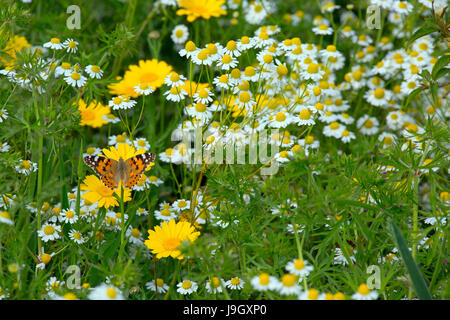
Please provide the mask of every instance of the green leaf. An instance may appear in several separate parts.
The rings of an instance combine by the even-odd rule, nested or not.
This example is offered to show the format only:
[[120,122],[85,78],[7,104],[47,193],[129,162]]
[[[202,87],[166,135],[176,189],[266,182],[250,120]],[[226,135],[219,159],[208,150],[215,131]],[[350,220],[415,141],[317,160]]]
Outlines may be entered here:
[[332,201],[339,204],[353,206],[362,208],[370,210],[376,210],[377,208],[378,207],[374,206],[358,201],[343,199],[334,199],[330,200]]
[[416,40],[424,36],[436,31],[436,28],[432,26],[423,26],[416,31],[409,40],[409,44],[410,44]]
[[388,221],[390,225],[394,240],[402,258],[412,282],[415,291],[418,297],[422,300],[433,300],[427,286],[426,282],[421,273],[410,252],[401,232],[393,220],[390,217]]
[[437,79],[436,77],[440,70],[441,70],[447,66],[450,62],[450,55],[444,55],[438,59],[435,64],[432,70],[432,72],[431,74],[433,79]]
[[418,88],[417,88],[411,92],[409,96],[408,96],[406,101],[405,108],[409,105],[409,104],[420,92],[424,90],[425,89],[420,87]]

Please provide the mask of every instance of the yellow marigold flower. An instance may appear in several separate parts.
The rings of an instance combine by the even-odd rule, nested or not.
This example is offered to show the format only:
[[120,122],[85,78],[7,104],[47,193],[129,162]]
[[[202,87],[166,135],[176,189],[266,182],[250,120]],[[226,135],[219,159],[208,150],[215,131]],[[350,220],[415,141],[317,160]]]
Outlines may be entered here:
[[140,60],[138,65],[130,65],[123,78],[120,82],[112,84],[107,88],[111,89],[110,93],[117,96],[121,95],[136,98],[141,95],[135,91],[134,87],[139,85],[144,86],[151,87],[155,90],[163,85],[165,77],[172,71],[172,67],[163,61],[158,61],[156,58],[151,60]]
[[89,126],[94,128],[98,128],[102,126],[108,122],[102,117],[110,113],[110,107],[102,104],[94,100],[87,106],[83,99],[78,100],[78,109],[80,112],[81,117],[80,124],[82,126]]
[[181,8],[175,13],[180,16],[183,15],[187,15],[188,22],[192,22],[199,18],[208,19],[212,17],[218,17],[227,13],[222,7],[226,0],[178,0],[178,4]]
[[[4,48],[3,47],[0,51],[6,54],[0,55],[0,66],[4,64],[7,70],[13,68],[16,57],[16,53],[21,51],[25,48],[31,47],[30,42],[29,44],[27,40],[24,36],[11,35]],[[2,33],[0,29],[0,34]]]
[[178,248],[184,240],[189,240],[192,244],[200,234],[200,232],[196,232],[194,227],[189,222],[183,221],[178,223],[173,219],[168,222],[163,222],[161,227],[156,225],[155,230],[148,230],[149,235],[147,240],[144,242],[147,247],[152,250],[152,253],[155,254],[158,259],[170,256],[174,258],[183,259],[183,256]]
[[[114,194],[118,195],[120,198],[121,192],[121,187],[119,186],[116,190],[112,190],[105,186],[101,180],[95,175],[89,175],[83,180],[83,184],[81,184],[80,189],[87,192],[82,195],[81,197],[93,203],[98,202],[98,207],[104,207],[107,209],[110,207],[118,206],[119,204]],[[124,202],[131,200],[131,190],[124,188]]]
[[189,94],[187,95],[192,98],[195,93],[200,93],[203,89],[207,89],[211,91],[211,90],[209,87],[208,83],[197,83],[194,81],[192,81],[186,80],[184,84],[178,88],[185,91]]
[[136,151],[134,147],[129,145],[125,143],[119,143],[117,149],[113,146],[108,149],[104,148],[102,150],[105,156],[111,159],[118,161],[119,161],[121,157],[123,160],[126,160],[137,155],[145,153],[145,149],[141,148]]

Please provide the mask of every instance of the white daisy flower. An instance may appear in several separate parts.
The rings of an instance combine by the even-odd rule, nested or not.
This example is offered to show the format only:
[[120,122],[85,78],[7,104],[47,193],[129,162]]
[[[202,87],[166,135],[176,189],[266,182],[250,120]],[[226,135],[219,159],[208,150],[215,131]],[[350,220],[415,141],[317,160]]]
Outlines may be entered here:
[[89,65],[85,67],[85,71],[89,76],[91,78],[97,79],[101,79],[103,75],[103,70],[101,70],[99,66],[95,65]]
[[297,295],[301,293],[301,288],[299,284],[298,283],[298,276],[294,274],[287,274],[283,275],[280,281],[280,283],[278,287],[278,292],[282,295]]
[[64,42],[63,44],[66,49],[66,52],[71,53],[75,53],[78,49],[78,42],[70,38],[65,41]]
[[28,175],[32,173],[32,172],[36,172],[38,169],[37,163],[27,160],[19,160],[20,164],[16,166],[15,165],[15,170],[20,173],[26,175]]
[[75,243],[79,244],[83,244],[86,240],[80,232],[73,229],[69,232],[69,238],[75,242]]
[[57,225],[53,224],[45,223],[45,225],[44,223],[39,231],[38,229],[38,235],[42,240],[42,241],[46,242],[54,240],[61,238],[60,234],[59,234],[61,231],[61,227]]
[[189,37],[189,31],[187,27],[187,26],[180,24],[182,25],[176,25],[173,29],[171,34],[171,38],[174,43],[180,45],[184,44],[187,40]]
[[301,278],[307,277],[311,272],[314,268],[305,260],[299,259],[295,259],[289,262],[288,262],[285,268],[289,273],[297,275]]
[[92,288],[90,293],[88,295],[88,299],[91,300],[123,300],[125,299],[123,295],[120,290],[116,287],[115,286],[104,283],[103,283],[98,286],[94,288]]
[[46,48],[54,49],[55,50],[59,50],[64,49],[65,46],[64,45],[59,38],[50,38],[52,39],[48,42],[44,43],[43,47]]
[[4,142],[0,142],[0,152],[8,152],[10,148],[10,145],[6,142],[2,143]]
[[166,293],[169,288],[169,286],[165,283],[163,279],[159,278],[157,278],[156,281],[154,280],[151,281],[146,283],[145,285],[148,290],[156,292],[161,293],[161,294]]
[[250,282],[254,290],[261,291],[263,292],[269,290],[276,290],[279,288],[280,284],[279,280],[275,277],[269,275],[269,274],[265,273],[261,273],[261,274],[252,278]]
[[211,294],[221,293],[223,290],[221,284],[225,283],[224,282],[223,279],[221,279],[217,277],[213,277],[213,278],[206,281],[205,287],[206,291]]
[[187,295],[197,291],[198,287],[197,283],[193,281],[187,280],[185,280],[177,284],[177,292],[183,295]]
[[352,295],[352,299],[357,300],[375,300],[378,298],[378,294],[376,290],[370,291],[370,290],[366,284],[362,284],[358,287],[357,292],[356,292]]
[[66,73],[65,76],[64,81],[65,79],[66,83],[74,87],[82,87],[86,84],[87,78],[78,72],[74,71],[70,73]]
[[244,287],[245,283],[245,281],[244,281],[238,277],[234,277],[224,283],[226,287],[227,287],[233,290],[240,290]]
[[73,211],[75,210],[68,209],[64,209],[59,216],[59,220],[60,222],[72,224],[79,220],[79,216]]
[[14,223],[10,215],[7,211],[1,211],[0,214],[0,223],[2,223],[10,225],[14,225]]

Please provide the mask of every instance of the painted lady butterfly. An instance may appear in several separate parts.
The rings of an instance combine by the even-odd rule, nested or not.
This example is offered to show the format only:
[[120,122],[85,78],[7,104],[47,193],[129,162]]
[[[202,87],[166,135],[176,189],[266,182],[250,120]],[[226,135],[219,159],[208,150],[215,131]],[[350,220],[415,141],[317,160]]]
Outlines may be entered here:
[[155,155],[152,153],[143,153],[125,160],[121,158],[117,161],[106,157],[98,156],[88,156],[84,157],[84,162],[98,174],[104,185],[113,190],[116,190],[121,180],[126,188],[132,188],[140,179],[142,174],[150,163],[155,159]]

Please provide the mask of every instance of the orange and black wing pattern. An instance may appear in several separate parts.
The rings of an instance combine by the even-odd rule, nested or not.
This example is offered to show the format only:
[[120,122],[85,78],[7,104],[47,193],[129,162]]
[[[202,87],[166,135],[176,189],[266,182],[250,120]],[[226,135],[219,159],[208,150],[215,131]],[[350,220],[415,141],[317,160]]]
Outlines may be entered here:
[[131,188],[138,183],[140,179],[142,174],[146,169],[148,165],[154,161],[155,157],[154,153],[143,153],[130,158],[126,162],[125,167],[126,165],[126,178],[124,182],[126,188]]
[[95,156],[85,156],[84,159],[85,164],[94,170],[100,177],[105,186],[113,190],[117,188],[118,184],[117,183],[117,161],[105,157]]

